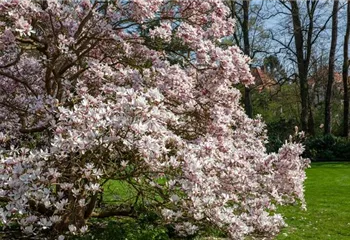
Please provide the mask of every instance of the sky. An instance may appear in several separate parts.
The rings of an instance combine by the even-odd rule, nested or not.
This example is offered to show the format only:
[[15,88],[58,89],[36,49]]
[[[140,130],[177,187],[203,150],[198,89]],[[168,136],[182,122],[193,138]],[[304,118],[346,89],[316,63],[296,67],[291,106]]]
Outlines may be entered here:
[[[267,48],[267,52],[256,55],[256,64],[261,64],[262,58],[268,54],[277,54],[280,60],[285,66],[287,68],[295,67],[290,59],[292,55],[284,50],[283,44],[288,45],[289,41],[291,47],[294,48],[294,39],[292,39],[292,31],[291,16],[289,10],[280,4],[279,4],[277,0],[252,0],[251,3],[252,17],[256,16],[258,19],[257,23],[263,28],[265,32],[272,32],[275,40],[271,40],[271,34],[265,45],[259,47]],[[333,1],[319,1],[318,7],[315,13],[316,16],[315,29],[319,29],[328,21],[325,31],[322,32],[314,46],[313,53],[317,58],[321,58],[322,55],[323,62],[327,63],[328,59],[331,35],[331,19],[329,20],[332,11]],[[346,8],[345,1],[340,1],[340,10],[338,14],[338,30],[337,57],[336,68],[339,72],[342,67],[343,55],[342,57],[343,47],[343,42],[345,30],[346,18]],[[305,12],[305,1],[299,1],[301,15],[305,15],[300,19],[304,24],[308,24]],[[259,35],[259,31],[250,31],[250,37],[251,39]],[[264,41],[254,41],[258,44]],[[286,6],[290,6],[288,2]]]

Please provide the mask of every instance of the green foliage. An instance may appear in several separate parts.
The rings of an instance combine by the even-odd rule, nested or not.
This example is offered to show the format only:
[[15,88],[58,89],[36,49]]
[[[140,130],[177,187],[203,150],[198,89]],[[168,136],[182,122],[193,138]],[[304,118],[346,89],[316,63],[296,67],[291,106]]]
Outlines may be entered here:
[[309,158],[313,161],[349,161],[350,157],[350,141],[344,138],[338,137],[331,135],[324,135],[326,136],[321,136],[307,139],[305,142],[306,151],[304,156]]
[[132,187],[125,182],[124,181],[110,180],[103,185],[104,192],[103,195],[103,202],[106,203],[112,203],[121,202],[125,203],[128,202],[132,202],[137,193],[136,192]]
[[268,152],[277,152],[280,147],[282,146],[285,141],[285,140],[289,138],[289,136],[294,134],[294,127],[298,124],[293,120],[292,119],[286,120],[282,118],[277,121],[268,123],[267,122],[268,138],[268,142],[266,146]]
[[280,62],[278,58],[274,55],[270,55],[264,59],[263,62],[265,70],[269,75],[271,77],[276,81],[278,82],[285,81],[287,78],[287,74],[283,66]]
[[91,220],[89,233],[83,236],[70,236],[68,240],[91,240],[95,239],[102,240],[169,240],[200,240],[207,239],[226,238],[227,236],[222,232],[216,228],[202,229],[198,235],[183,237],[179,237],[176,233],[174,227],[171,225],[160,225],[155,222],[159,221],[159,217],[153,213],[149,212],[143,214],[137,218],[118,218],[96,219]]
[[253,110],[255,115],[260,114],[263,118],[266,123],[270,123],[275,122],[280,120],[278,119],[284,119],[287,121],[292,120],[297,123],[299,119],[299,110],[300,106],[298,94],[298,88],[296,84],[285,84],[281,86],[277,85],[264,90],[263,92],[254,91],[252,96],[253,102]]
[[[145,239],[156,240],[166,240],[170,239],[174,240],[195,239],[202,239],[208,236],[215,237],[226,237],[226,235],[215,227],[210,227],[203,229],[196,235],[185,237],[179,237],[176,232],[173,225],[165,223],[156,209],[148,208],[147,204],[140,200],[135,202],[136,191],[125,181],[111,180],[105,183],[102,201],[102,210],[106,210],[109,208],[114,208],[118,205],[126,207],[132,205],[133,211],[132,217],[123,217],[119,216],[99,219],[93,217],[89,222],[89,233],[83,236],[71,236],[67,239],[76,240],[90,240],[94,239],[105,240],[126,240],[141,240]],[[158,184],[162,184],[166,181],[162,178],[158,180]]]
[[107,219],[95,221],[92,225],[90,233],[84,236],[78,237],[72,237],[69,239],[76,240],[90,240],[94,239],[105,240],[126,240],[124,239],[133,240],[142,240],[146,239],[153,240],[165,240],[169,239],[166,228],[155,225],[150,222],[139,219],[124,218],[120,219],[116,218],[109,218]]

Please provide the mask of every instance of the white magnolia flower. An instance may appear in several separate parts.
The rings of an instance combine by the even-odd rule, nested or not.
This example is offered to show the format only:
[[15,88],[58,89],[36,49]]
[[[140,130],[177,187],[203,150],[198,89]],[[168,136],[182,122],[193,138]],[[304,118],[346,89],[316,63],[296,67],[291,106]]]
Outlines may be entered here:
[[28,234],[32,234],[34,230],[34,229],[33,225],[28,225],[30,226],[27,226],[23,229],[24,233]]
[[100,184],[98,183],[90,183],[89,185],[85,185],[85,189],[88,191],[93,191],[91,192],[95,193],[100,190]]
[[61,221],[61,217],[56,215],[52,216],[51,215],[50,220],[51,222],[56,223],[60,221]]
[[85,170],[90,170],[90,171],[94,169],[94,164],[92,163],[87,163],[85,166]]
[[127,166],[128,162],[129,161],[122,160],[121,162],[121,166],[124,168]]
[[88,226],[86,225],[84,226],[80,229],[81,234],[82,233],[86,233],[88,230]]
[[64,240],[66,238],[62,235],[59,235],[58,238],[58,240]]
[[71,225],[68,226],[69,231],[74,234],[74,232],[75,234],[77,230],[76,226],[75,226],[71,224]]
[[80,207],[82,207],[86,206],[86,204],[85,199],[80,199],[78,202]]
[[80,191],[79,189],[75,188],[74,188],[71,190],[74,196],[77,197],[79,195]]
[[170,199],[171,201],[175,203],[179,201],[180,199],[178,195],[175,194],[171,196]]
[[43,229],[46,229],[52,226],[52,222],[48,220],[45,218],[41,218],[38,224],[42,226]]

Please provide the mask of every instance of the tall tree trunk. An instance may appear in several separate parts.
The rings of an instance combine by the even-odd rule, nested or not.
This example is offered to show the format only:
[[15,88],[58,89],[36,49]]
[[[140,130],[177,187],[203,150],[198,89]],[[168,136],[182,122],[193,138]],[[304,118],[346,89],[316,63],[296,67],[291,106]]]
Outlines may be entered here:
[[[246,55],[250,57],[250,51],[249,32],[249,8],[250,2],[251,1],[247,0],[242,2],[243,6],[242,4],[243,10],[243,16],[242,29],[244,46],[243,50]],[[251,94],[251,90],[249,87],[245,87],[244,98],[245,111],[247,115],[251,118],[252,118],[253,114],[252,107]]]
[[301,113],[300,117],[301,121],[301,130],[308,133],[308,129],[307,125],[309,116],[308,115],[308,89],[307,76],[308,72],[306,68],[305,70],[305,67],[301,67],[304,69],[300,70],[299,71],[299,82],[300,86],[301,106]]
[[334,1],[333,5],[332,16],[332,36],[330,50],[329,59],[328,80],[326,93],[325,100],[325,123],[324,134],[331,134],[331,106],[332,92],[332,88],[334,80],[334,72],[335,54],[337,42],[338,19],[337,17],[338,11],[339,1]]
[[244,96],[245,111],[249,118],[252,118],[253,114],[252,104],[251,97],[251,89],[249,87],[245,87]]
[[347,7],[347,17],[346,30],[344,38],[344,42],[343,55],[344,58],[343,63],[342,78],[344,91],[343,102],[344,105],[343,110],[343,136],[348,137],[349,133],[349,106],[348,85],[348,70],[349,66],[348,51],[349,40],[350,26],[350,0],[348,0]]
[[315,124],[313,114],[312,103],[310,100],[308,104],[309,108],[308,123],[308,133],[312,136],[316,135],[315,134]]
[[308,82],[307,84],[308,67],[309,61],[304,59],[304,42],[301,22],[300,19],[300,15],[299,11],[298,2],[293,0],[290,0],[294,33],[296,52],[297,57],[298,73],[299,83],[300,87],[301,107],[301,117],[300,115],[301,123],[301,129],[306,132],[308,132]]

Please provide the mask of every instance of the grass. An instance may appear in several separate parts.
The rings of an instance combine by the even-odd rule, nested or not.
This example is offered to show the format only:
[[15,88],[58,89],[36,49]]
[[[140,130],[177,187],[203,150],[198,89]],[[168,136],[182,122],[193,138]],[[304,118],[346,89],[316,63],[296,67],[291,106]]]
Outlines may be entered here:
[[288,227],[284,228],[281,233],[277,238],[279,240],[285,239],[296,240],[315,239],[319,240],[328,239],[332,239],[341,240],[350,239],[350,163],[313,163],[311,168],[307,170],[307,178],[305,185],[306,192],[305,192],[307,204],[307,211],[303,211],[296,207],[291,206],[281,208],[282,212],[285,217]]
[[104,202],[106,202],[125,201],[131,198],[132,198],[135,193],[131,187],[126,184],[119,181],[109,181],[103,186],[104,188],[103,198]]

